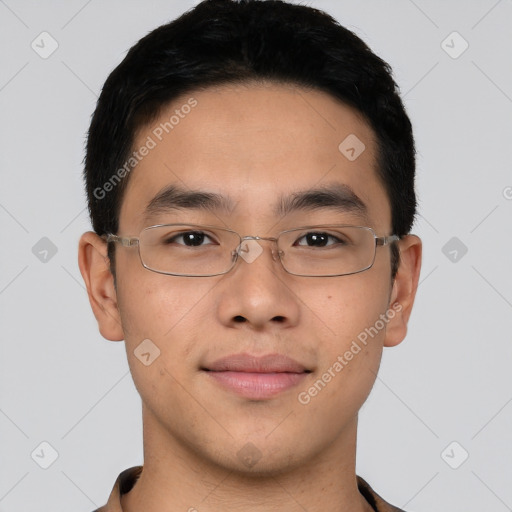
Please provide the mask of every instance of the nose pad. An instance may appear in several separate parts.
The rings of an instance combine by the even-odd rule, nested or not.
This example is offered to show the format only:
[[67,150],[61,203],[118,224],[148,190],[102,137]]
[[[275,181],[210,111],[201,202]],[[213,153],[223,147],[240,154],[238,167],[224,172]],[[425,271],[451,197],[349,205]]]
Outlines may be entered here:
[[275,244],[276,240],[275,239],[259,237],[244,237],[244,238],[237,248],[231,252],[232,264],[241,256],[247,263],[251,263],[253,261],[264,251],[264,246],[259,242],[264,241],[268,241],[272,242],[271,251],[272,259],[275,261],[279,261],[284,253],[281,249],[280,251]]
[[282,250],[278,250],[274,245],[271,249],[271,252],[273,260],[276,261],[280,260],[281,258],[284,253]]

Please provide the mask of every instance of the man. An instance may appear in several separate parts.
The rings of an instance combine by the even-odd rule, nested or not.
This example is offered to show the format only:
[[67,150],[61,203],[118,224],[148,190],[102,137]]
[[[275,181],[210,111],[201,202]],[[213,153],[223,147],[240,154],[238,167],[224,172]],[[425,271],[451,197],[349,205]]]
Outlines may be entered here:
[[375,381],[384,346],[395,346],[404,340],[418,282],[421,259],[421,240],[409,233],[415,216],[414,147],[411,127],[387,65],[360,40],[321,11],[277,1],[204,1],[172,23],[156,29],[134,46],[106,81],[90,126],[85,163],[85,177],[94,232],[84,233],[79,244],[79,264],[102,336],[113,341],[125,340],[130,370],[143,402],[144,466],[128,469],[119,476],[107,504],[99,511],[200,511],[396,511],[355,474],[357,417]]

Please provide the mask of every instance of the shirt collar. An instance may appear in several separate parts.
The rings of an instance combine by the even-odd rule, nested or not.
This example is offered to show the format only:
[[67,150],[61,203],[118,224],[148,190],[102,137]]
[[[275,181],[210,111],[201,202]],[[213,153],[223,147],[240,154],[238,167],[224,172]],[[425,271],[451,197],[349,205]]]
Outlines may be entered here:
[[[142,472],[143,466],[135,466],[120,473],[115,483],[107,503],[105,506],[98,509],[94,512],[122,512],[121,501],[121,495],[128,493],[133,487]],[[375,512],[404,512],[404,511],[391,505],[382,499],[363,478],[357,476],[358,489],[363,496],[368,502]]]

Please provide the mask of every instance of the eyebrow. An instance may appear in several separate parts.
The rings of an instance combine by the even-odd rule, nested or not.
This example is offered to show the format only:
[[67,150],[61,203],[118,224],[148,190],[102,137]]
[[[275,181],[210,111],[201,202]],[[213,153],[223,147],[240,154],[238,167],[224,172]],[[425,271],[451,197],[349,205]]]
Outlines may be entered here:
[[175,210],[203,210],[213,212],[223,211],[227,213],[231,213],[234,207],[234,203],[228,198],[220,194],[210,192],[195,190],[186,190],[176,185],[170,185],[162,190],[147,204],[144,214],[146,219],[161,213],[165,213]]
[[294,193],[290,196],[282,197],[276,210],[276,214],[283,216],[295,211],[310,211],[322,209],[330,209],[335,210],[341,213],[355,213],[366,219],[368,211],[365,204],[348,185],[336,183],[332,183],[318,188]]
[[[273,213],[279,216],[284,216],[296,211],[309,211],[327,209],[335,210],[342,213],[354,213],[364,218],[367,218],[367,208],[365,204],[348,185],[335,183],[312,189],[295,192],[287,196],[280,196]],[[147,205],[144,213],[146,220],[161,213],[167,213],[174,210],[203,210],[215,213],[223,212],[231,214],[236,205],[231,198],[216,193],[198,190],[186,190],[177,185],[170,185],[161,190]]]

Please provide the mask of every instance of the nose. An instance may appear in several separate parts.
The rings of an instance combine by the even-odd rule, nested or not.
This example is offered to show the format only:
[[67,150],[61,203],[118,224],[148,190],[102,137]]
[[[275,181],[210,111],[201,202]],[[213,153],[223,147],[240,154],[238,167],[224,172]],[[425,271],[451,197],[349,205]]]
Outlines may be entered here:
[[[243,237],[236,254],[239,261],[230,273],[225,275],[221,287],[217,311],[219,319],[225,326],[250,328],[260,330],[291,327],[297,323],[300,315],[299,300],[293,292],[289,282],[291,276],[285,272],[281,264],[275,238],[253,237]],[[270,255],[266,249],[269,244],[263,241],[270,242]]]

